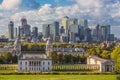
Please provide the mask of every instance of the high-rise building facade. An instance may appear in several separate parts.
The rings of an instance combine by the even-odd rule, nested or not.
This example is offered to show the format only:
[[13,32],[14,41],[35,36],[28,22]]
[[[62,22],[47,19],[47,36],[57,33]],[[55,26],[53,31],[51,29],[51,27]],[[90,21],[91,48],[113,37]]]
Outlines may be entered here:
[[59,36],[59,22],[56,21],[51,24],[50,25],[50,34],[52,37]]
[[18,30],[16,26],[14,29],[14,37],[17,38],[18,36]]
[[35,38],[39,37],[38,36],[38,27],[33,27],[32,30],[32,36]]
[[79,25],[85,27],[83,28],[88,28],[88,20],[84,19],[86,20],[81,20],[79,21]]
[[108,40],[110,33],[110,25],[102,25],[101,28],[101,35],[100,33],[101,37],[101,41],[108,41]]
[[30,25],[27,24],[27,19],[23,18],[21,20],[21,30],[20,28],[21,32],[20,30],[20,35],[26,38],[30,37],[31,36],[31,32],[30,27],[31,29]]
[[14,39],[14,25],[13,21],[9,21],[11,22],[8,24],[8,37],[10,40]]
[[43,37],[46,38],[50,37],[50,25],[48,24],[44,24],[43,23],[42,28]]
[[69,35],[68,34],[68,30],[69,26],[68,23],[69,17],[66,16],[62,18],[62,25],[65,30],[65,34]]

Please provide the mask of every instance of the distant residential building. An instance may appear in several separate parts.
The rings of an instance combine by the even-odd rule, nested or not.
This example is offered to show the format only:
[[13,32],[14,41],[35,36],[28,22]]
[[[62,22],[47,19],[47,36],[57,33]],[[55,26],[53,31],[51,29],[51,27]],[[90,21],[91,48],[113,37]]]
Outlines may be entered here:
[[5,35],[1,35],[0,38],[0,42],[8,42],[8,38],[5,37]]
[[89,56],[87,59],[87,64],[94,65],[99,65],[99,71],[102,72],[115,72],[116,68],[115,70],[115,61],[104,59],[100,58],[96,56]]
[[64,53],[63,54],[63,55],[68,54],[75,55],[79,55],[83,54],[86,55],[86,51],[82,48],[53,48],[53,51],[60,52]]
[[9,25],[8,23],[8,36],[9,40],[13,40],[14,38],[14,25],[13,21],[10,21]]

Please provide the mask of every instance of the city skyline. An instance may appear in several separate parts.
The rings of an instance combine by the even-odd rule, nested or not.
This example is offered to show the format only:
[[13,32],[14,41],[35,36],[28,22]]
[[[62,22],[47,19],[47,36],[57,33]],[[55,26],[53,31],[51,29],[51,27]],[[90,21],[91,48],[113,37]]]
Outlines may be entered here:
[[119,34],[120,32],[120,0],[88,0],[86,3],[85,0],[64,0],[66,1],[60,0],[24,0],[0,0],[0,34],[5,34],[5,33],[7,30],[7,26],[9,22],[9,21],[13,21],[15,26],[16,27],[20,26],[20,20],[23,16],[24,17],[28,20],[28,24],[32,25],[30,26],[32,27],[37,26],[39,29],[39,31],[42,31],[42,24],[54,22],[52,21],[61,21],[62,17],[67,16],[72,17],[70,18],[87,19],[90,21],[88,22],[90,27],[93,26],[95,27],[97,23],[98,24],[110,24],[111,26],[111,30],[115,35],[116,36],[120,38]]

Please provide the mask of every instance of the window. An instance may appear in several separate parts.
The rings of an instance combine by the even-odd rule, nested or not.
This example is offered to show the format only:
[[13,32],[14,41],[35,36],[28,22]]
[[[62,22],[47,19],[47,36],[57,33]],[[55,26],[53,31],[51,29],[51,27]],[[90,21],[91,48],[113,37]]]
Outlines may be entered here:
[[22,67],[20,67],[20,70],[22,70]]
[[48,65],[50,65],[50,62],[48,62]]
[[45,63],[46,62],[43,62],[43,66]]
[[27,67],[25,69],[27,72]]
[[39,60],[39,65],[40,67],[41,63]]
[[43,68],[43,72],[45,70],[44,66]]
[[27,65],[27,62],[25,62],[25,65]]
[[50,70],[49,66],[48,69],[49,70]]
[[22,62],[20,62],[20,65],[22,65]]

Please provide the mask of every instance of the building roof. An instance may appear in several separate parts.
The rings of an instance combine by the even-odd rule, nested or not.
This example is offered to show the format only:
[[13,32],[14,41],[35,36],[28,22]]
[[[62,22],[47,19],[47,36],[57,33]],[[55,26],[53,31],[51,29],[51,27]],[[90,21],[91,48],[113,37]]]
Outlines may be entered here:
[[115,62],[112,60],[104,59],[97,56],[89,56],[89,58],[92,58],[102,62],[109,62],[107,61]]

